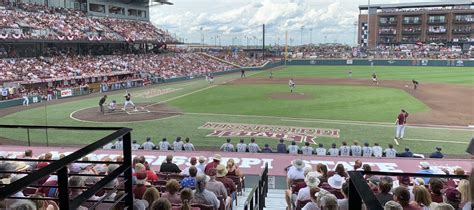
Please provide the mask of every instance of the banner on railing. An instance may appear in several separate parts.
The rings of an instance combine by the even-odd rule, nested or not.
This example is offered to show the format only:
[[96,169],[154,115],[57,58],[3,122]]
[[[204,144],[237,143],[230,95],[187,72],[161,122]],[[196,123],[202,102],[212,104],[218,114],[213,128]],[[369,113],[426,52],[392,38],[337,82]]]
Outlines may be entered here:
[[62,99],[64,97],[69,97],[73,95],[72,90],[70,89],[63,89],[65,90],[61,90],[61,95]]

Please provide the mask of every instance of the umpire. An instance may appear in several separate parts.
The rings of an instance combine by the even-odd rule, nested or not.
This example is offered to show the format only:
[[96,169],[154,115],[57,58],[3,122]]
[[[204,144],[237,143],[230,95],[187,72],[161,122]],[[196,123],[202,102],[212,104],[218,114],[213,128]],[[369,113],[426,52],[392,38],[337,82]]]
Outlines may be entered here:
[[102,113],[104,113],[104,107],[103,106],[107,98],[107,95],[105,95],[100,99],[99,104],[101,114]]

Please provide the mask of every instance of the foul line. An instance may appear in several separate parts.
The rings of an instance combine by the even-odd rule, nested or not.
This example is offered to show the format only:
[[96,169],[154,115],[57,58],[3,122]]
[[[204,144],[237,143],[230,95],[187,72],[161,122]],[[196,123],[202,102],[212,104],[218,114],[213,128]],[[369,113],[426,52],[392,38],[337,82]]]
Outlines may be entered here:
[[437,140],[427,139],[416,139],[408,138],[404,138],[404,139],[400,141],[402,142],[406,140],[409,141],[419,141],[432,142],[447,143],[462,144],[466,144],[466,145],[470,143],[468,142],[452,141]]

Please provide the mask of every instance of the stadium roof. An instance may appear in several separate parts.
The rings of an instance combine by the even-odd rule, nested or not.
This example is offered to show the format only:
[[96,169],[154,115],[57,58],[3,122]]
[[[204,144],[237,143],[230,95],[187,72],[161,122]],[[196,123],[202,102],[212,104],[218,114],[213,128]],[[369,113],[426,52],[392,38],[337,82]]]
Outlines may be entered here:
[[[410,8],[431,7],[438,7],[449,6],[470,5],[474,5],[474,2],[471,0],[459,0],[459,1],[439,2],[432,2],[414,3],[410,3],[390,4],[372,4],[371,3],[370,8],[384,9],[397,8]],[[361,10],[366,10],[368,9],[368,5],[360,5],[359,8]]]

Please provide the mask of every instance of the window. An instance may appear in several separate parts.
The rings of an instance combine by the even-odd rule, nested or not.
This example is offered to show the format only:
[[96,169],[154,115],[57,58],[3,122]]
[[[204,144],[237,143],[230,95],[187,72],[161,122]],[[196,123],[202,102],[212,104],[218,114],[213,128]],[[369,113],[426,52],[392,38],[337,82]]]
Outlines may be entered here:
[[146,12],[147,11],[142,10],[138,10],[138,16],[144,18],[146,18],[147,17]]
[[135,16],[136,17],[138,12],[137,11],[136,9],[128,9],[128,16]]
[[125,15],[125,9],[123,7],[119,7],[110,5],[109,8],[109,12],[110,14]]
[[445,16],[429,16],[429,23],[445,23]]
[[455,21],[458,22],[472,22],[472,15],[470,14],[466,14],[468,15],[456,15],[455,17]]
[[105,5],[95,4],[91,4],[93,3],[89,4],[89,9],[92,13],[93,12],[105,13]]

